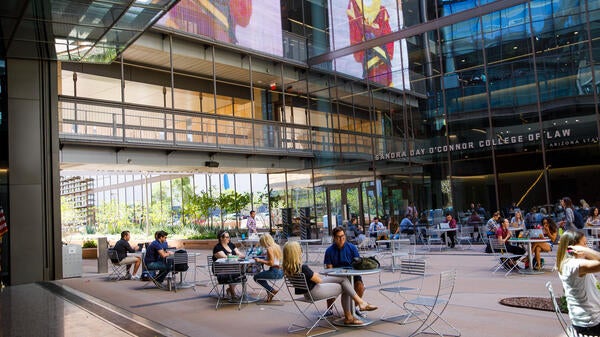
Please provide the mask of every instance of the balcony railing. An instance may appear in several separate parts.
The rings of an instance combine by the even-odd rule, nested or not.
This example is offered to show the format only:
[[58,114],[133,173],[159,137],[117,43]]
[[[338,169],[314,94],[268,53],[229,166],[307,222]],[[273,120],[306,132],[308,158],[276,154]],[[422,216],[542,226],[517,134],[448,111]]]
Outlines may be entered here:
[[[59,100],[59,135],[62,140],[105,143],[143,145],[152,145],[163,148],[187,148],[225,150],[229,152],[252,153],[262,153],[311,157],[318,153],[339,153],[343,156],[368,160],[372,159],[372,136],[350,131],[333,130],[325,128],[312,128],[307,126],[284,124],[278,122],[236,118],[228,116],[193,113],[130,105],[124,107],[117,103],[101,101],[83,100],[61,96]],[[383,144],[381,140],[376,140],[376,144]],[[376,149],[382,146],[376,145]]]

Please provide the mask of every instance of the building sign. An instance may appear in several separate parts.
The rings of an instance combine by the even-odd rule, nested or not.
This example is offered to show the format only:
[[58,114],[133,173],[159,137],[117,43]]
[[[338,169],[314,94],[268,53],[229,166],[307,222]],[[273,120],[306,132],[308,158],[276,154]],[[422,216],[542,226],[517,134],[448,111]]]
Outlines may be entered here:
[[[520,144],[539,141],[542,137],[541,132],[535,132],[526,134],[505,137],[501,136],[494,139],[484,139],[477,141],[462,142],[460,143],[418,148],[406,151],[382,153],[375,155],[375,160],[379,160],[402,159],[408,157],[414,157],[458,151],[473,150],[487,148],[492,146],[499,147],[505,145]],[[598,137],[590,137],[578,139],[574,139],[572,130],[571,128],[552,130],[543,132],[547,147],[551,148],[556,147],[570,146],[594,143],[598,143]]]

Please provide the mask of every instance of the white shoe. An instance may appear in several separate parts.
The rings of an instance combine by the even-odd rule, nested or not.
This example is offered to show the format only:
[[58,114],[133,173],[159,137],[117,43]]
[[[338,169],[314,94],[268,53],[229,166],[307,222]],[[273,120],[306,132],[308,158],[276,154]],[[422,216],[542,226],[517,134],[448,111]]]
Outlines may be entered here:
[[135,275],[131,277],[131,280],[140,280],[140,277],[136,275]]

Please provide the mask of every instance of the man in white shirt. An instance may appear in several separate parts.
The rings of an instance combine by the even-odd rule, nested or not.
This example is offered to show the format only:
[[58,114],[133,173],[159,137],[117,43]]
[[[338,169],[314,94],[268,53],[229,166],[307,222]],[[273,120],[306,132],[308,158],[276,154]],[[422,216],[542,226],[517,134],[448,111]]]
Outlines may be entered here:
[[250,210],[250,215],[247,220],[248,235],[256,234],[257,232],[257,228],[255,218],[255,212],[253,209],[251,212]]

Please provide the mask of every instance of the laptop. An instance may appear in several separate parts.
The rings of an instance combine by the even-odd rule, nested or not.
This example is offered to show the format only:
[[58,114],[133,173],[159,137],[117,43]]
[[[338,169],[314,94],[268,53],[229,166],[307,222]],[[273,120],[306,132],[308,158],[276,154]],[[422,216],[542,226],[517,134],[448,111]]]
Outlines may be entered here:
[[443,222],[439,224],[439,228],[442,229],[448,229],[450,228],[449,223],[445,222]]
[[541,229],[530,229],[529,232],[529,237],[532,238],[540,238],[538,237],[543,236],[543,230]]

